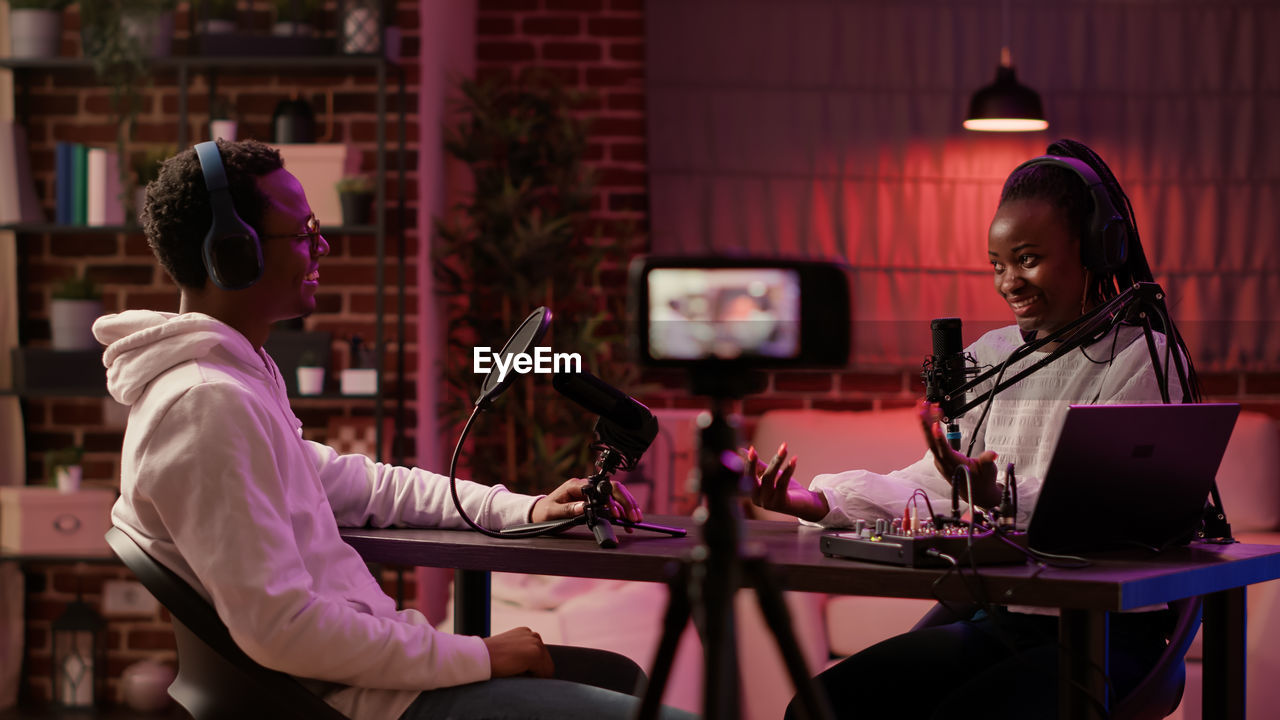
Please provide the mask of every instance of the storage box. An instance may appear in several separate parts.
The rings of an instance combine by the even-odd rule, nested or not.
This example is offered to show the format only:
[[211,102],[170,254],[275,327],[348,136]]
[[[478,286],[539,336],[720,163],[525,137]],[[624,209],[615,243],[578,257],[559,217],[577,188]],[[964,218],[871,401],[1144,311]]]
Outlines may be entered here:
[[106,373],[102,358],[102,349],[69,351],[56,350],[47,348],[14,347],[11,355],[14,377],[14,387],[18,392],[35,395],[73,395],[100,396],[106,394]]
[[0,551],[27,555],[109,556],[111,552],[104,537],[111,524],[110,511],[116,497],[115,491],[101,488],[84,488],[74,493],[63,493],[52,487],[0,487]]

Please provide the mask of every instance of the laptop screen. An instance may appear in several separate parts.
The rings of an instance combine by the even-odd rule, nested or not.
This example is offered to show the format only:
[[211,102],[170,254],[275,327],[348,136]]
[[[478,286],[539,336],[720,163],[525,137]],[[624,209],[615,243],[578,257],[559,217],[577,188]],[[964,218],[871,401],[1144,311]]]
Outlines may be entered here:
[[1236,403],[1211,404],[1070,406],[1027,530],[1031,549],[1052,553],[1072,553],[1129,548],[1161,549],[1191,541],[1202,520],[1204,507],[1240,408]]

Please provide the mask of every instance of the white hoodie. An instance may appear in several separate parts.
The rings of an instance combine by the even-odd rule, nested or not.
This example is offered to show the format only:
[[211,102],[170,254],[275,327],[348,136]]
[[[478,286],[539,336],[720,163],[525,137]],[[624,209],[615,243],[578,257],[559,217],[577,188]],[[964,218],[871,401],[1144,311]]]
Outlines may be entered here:
[[[329,703],[355,720],[397,718],[422,690],[486,680],[491,676],[488,653],[480,638],[438,632],[415,610],[397,611],[357,553],[339,538],[338,526],[388,526],[463,527],[449,497],[448,478],[421,470],[375,463],[362,455],[340,455],[327,446],[304,440],[275,363],[229,326],[209,316],[133,310],[100,318],[93,327],[97,339],[108,346],[104,356],[111,396],[131,407],[122,450],[121,496],[112,510],[113,521],[151,555],[209,598],[239,647],[260,664],[299,677],[334,683],[324,694]],[[461,481],[458,490],[468,514],[490,528],[526,521],[535,498]]]

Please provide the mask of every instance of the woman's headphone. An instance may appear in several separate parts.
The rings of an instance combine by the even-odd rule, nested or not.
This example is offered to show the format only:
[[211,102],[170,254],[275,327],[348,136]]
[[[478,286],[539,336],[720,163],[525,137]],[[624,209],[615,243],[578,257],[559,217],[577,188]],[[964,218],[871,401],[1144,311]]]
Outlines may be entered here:
[[1124,264],[1127,258],[1130,232],[1128,223],[1122,214],[1117,211],[1105,184],[1091,166],[1079,159],[1061,156],[1045,155],[1024,162],[1015,169],[1014,173],[1031,166],[1042,165],[1061,167],[1071,171],[1083,181],[1092,196],[1094,206],[1088,234],[1082,249],[1084,266],[1095,274],[1110,275]]

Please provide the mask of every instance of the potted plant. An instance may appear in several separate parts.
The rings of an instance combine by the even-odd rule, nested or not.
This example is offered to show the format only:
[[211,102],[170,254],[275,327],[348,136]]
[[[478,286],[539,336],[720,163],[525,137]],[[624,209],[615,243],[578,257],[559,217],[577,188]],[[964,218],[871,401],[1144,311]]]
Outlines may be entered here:
[[372,395],[377,393],[378,387],[378,371],[376,354],[373,348],[365,345],[360,335],[355,335],[349,339],[349,366],[341,371],[339,376],[341,393],[345,395]]
[[300,356],[296,370],[297,380],[297,390],[300,395],[318,395],[322,393],[324,385],[325,368],[318,356],[310,351],[304,351]]
[[57,487],[60,492],[67,493],[75,492],[79,490],[82,478],[82,466],[83,448],[76,446],[71,446],[44,452],[44,465],[46,480],[49,485]]
[[11,56],[16,59],[52,58],[59,55],[62,20],[62,11],[70,4],[70,0],[10,0],[10,10]]
[[[117,157],[125,158],[128,141],[133,137],[133,125],[142,106],[142,91],[151,81],[152,60],[155,53],[168,53],[168,44],[172,36],[172,16],[177,0],[95,0],[79,4],[83,54],[91,60],[97,79],[109,88],[111,107],[116,116],[116,135]],[[126,163],[120,163],[121,187],[128,187]]]
[[50,307],[50,327],[53,348],[57,350],[97,350],[100,346],[91,331],[92,323],[103,314],[102,296],[96,284],[84,275],[76,275],[64,281],[53,289]]
[[335,183],[335,187],[338,192],[341,208],[343,226],[357,226],[370,224],[372,215],[372,205],[375,195],[375,187],[373,179],[366,175],[349,175],[341,178]]
[[[610,239],[600,238],[601,228],[590,217],[595,184],[586,162],[588,122],[580,113],[586,99],[550,75],[534,71],[512,81],[462,79],[458,87],[457,119],[447,130],[445,148],[451,156],[466,163],[474,180],[471,191],[436,222],[432,264],[447,319],[447,349],[444,353],[449,417],[460,425],[470,414],[478,384],[471,357],[477,345],[500,345],[520,319],[539,306],[553,307],[557,316],[545,343],[559,351],[582,353],[585,369],[608,381],[627,387],[635,372],[608,350],[625,344],[623,324],[612,321],[625,316],[625,296],[605,292],[601,272],[625,265],[631,234],[625,224],[610,225]],[[470,467],[468,478],[487,483],[500,482],[525,492],[546,492],[548,479],[591,467],[590,428],[543,383],[515,383],[508,391],[499,420],[478,425],[468,457],[493,457]]]
[[313,37],[317,35],[316,26],[316,19],[323,5],[323,0],[274,0],[275,14],[275,21],[272,26],[272,35],[284,37]]
[[114,65],[122,65],[131,70],[147,70],[142,66],[145,59],[169,56],[174,27],[173,17],[178,0],[95,0],[80,3],[81,32],[84,54],[92,59],[101,78],[105,71],[119,71]]

